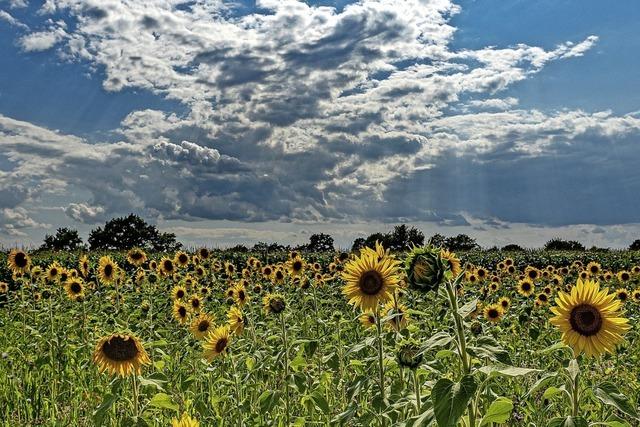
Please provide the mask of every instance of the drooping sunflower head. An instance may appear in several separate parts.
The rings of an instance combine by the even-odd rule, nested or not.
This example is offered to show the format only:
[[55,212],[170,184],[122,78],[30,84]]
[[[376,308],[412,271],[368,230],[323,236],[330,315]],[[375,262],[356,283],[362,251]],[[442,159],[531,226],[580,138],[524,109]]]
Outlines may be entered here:
[[180,419],[174,418],[172,419],[171,424],[172,422],[171,427],[200,427],[200,423],[195,419],[190,417],[187,413],[184,413],[181,417]]
[[609,293],[607,288],[601,290],[596,282],[590,280],[584,281],[578,280],[577,284],[571,289],[571,293],[560,292],[555,300],[556,305],[550,309],[556,315],[549,321],[559,328],[562,333],[562,341],[572,348],[576,357],[583,352],[588,356],[597,356],[606,352],[612,353],[626,331],[630,329],[627,319],[621,316],[620,310],[621,304],[614,293]]
[[72,278],[67,280],[64,285],[65,291],[70,300],[76,301],[78,296],[83,296],[84,292],[84,282],[79,278]]
[[31,259],[29,255],[24,251],[20,249],[14,249],[10,251],[7,262],[10,269],[13,273],[25,273],[29,271],[31,263]]
[[342,273],[342,277],[346,283],[343,289],[343,293],[348,300],[349,304],[359,307],[362,311],[366,311],[370,310],[375,312],[379,304],[383,304],[391,300],[400,280],[400,271],[398,262],[389,256],[385,256],[381,258],[375,253],[366,253],[362,252],[359,257],[354,258],[347,263]]
[[282,313],[286,307],[286,303],[283,296],[279,294],[275,293],[268,293],[263,299],[263,308],[267,314],[274,314],[276,315]]
[[134,249],[129,250],[127,254],[127,259],[129,263],[135,266],[140,266],[146,262],[147,258],[146,254],[142,249],[136,248],[132,248]]
[[415,289],[426,292],[431,291],[436,291],[443,280],[446,271],[449,265],[449,261],[446,262],[447,266],[443,261],[441,249],[433,247],[427,246],[425,247],[414,247],[405,260],[404,266],[409,286]]
[[117,271],[118,267],[114,260],[109,256],[102,256],[99,261],[98,270],[98,276],[100,280],[103,284],[111,284],[116,280],[117,276]]
[[411,338],[405,338],[398,343],[396,347],[397,361],[400,366],[410,369],[416,369],[423,362],[423,356],[420,344],[415,340]]
[[236,306],[232,306],[229,310],[227,314],[228,322],[230,329],[237,335],[242,334],[246,321],[245,317],[242,311]]
[[230,330],[229,325],[224,325],[216,328],[205,337],[203,344],[204,356],[208,361],[212,361],[216,357],[226,354],[229,345],[231,341]]
[[499,322],[502,317],[504,313],[501,304],[491,304],[484,308],[483,312],[485,319],[493,323]]
[[140,374],[142,366],[152,363],[138,338],[129,334],[113,334],[100,339],[95,348],[93,355],[93,361],[97,365],[100,372],[106,371],[112,375],[118,375],[122,377],[128,376],[134,374]]
[[198,339],[202,339],[209,333],[212,328],[213,324],[213,320],[211,316],[205,313],[201,313],[201,314],[193,319],[190,326],[190,330],[194,336]]

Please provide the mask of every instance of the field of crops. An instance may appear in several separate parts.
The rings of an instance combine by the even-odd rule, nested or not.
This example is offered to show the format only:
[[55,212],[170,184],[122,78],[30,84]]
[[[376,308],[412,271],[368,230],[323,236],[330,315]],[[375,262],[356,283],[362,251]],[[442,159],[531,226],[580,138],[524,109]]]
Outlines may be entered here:
[[230,253],[205,250],[156,255],[137,249],[122,253],[26,253],[17,249],[0,257],[0,426],[60,425],[151,426],[398,426],[637,426],[640,389],[638,314],[640,310],[640,253],[625,251],[593,252],[558,252],[528,251],[509,253],[477,251],[457,255],[437,248],[418,248],[409,253],[392,254],[379,247],[354,253]]

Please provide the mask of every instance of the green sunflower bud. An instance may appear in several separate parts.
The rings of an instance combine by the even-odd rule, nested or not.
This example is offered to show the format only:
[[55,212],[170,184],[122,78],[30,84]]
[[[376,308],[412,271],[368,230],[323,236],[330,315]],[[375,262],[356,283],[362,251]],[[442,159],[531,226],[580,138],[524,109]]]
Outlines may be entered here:
[[420,352],[420,345],[413,339],[409,338],[403,340],[399,342],[396,349],[397,359],[400,366],[405,367],[411,369],[416,369],[422,362],[423,356]]
[[405,261],[405,268],[409,286],[415,289],[426,292],[433,290],[436,291],[443,280],[445,272],[447,268],[444,264],[440,254],[440,249],[428,246],[424,247],[414,248],[408,255]]

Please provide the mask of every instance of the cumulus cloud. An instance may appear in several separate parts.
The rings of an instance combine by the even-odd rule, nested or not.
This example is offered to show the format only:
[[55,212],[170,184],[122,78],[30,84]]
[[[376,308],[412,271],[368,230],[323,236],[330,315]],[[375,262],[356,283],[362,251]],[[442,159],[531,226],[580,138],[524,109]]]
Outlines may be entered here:
[[20,38],[19,43],[20,47],[26,52],[35,52],[48,50],[57,44],[64,36],[64,30],[60,29],[55,30],[36,32],[27,34]]
[[19,28],[27,30],[29,30],[29,27],[25,24],[24,24],[7,12],[3,10],[0,10],[0,20],[4,21],[13,26]]
[[91,206],[85,203],[70,203],[64,210],[65,214],[71,218],[79,222],[84,223],[95,223],[99,221],[104,219],[104,215],[105,209],[100,206]]

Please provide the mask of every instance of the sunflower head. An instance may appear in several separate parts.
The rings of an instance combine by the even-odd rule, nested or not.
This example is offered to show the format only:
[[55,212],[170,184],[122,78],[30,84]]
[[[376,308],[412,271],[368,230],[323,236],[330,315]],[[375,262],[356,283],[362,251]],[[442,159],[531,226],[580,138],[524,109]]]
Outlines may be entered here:
[[172,419],[171,423],[171,427],[199,427],[200,423],[195,419],[190,417],[187,413],[184,413],[181,417],[180,419],[174,418]]
[[173,308],[173,314],[175,318],[180,324],[184,324],[187,322],[189,314],[189,310],[186,305],[181,302],[177,299],[174,303]]
[[408,319],[408,311],[406,306],[400,303],[394,303],[392,300],[385,305],[383,312],[384,312],[384,317],[388,319],[388,324],[390,328],[398,332],[407,327]]
[[358,307],[364,311],[370,310],[375,312],[379,303],[383,304],[391,300],[400,280],[400,273],[399,262],[388,256],[381,256],[373,251],[362,251],[360,255],[346,263],[342,276],[346,283],[343,289],[343,293],[347,298],[349,303]]
[[277,314],[275,315],[282,313],[286,307],[286,303],[282,295],[273,293],[271,293],[266,295],[263,299],[263,306],[266,313]]
[[225,355],[231,340],[229,325],[227,325],[217,327],[205,337],[203,344],[204,356],[207,360],[211,361],[218,356]]
[[631,278],[631,276],[629,272],[625,270],[624,270],[617,273],[617,277],[619,281],[624,283],[630,280]]
[[618,288],[616,291],[616,295],[618,300],[622,303],[625,303],[629,298],[629,294],[627,290],[623,288]]
[[188,265],[189,263],[189,256],[184,252],[180,251],[175,254],[174,259],[175,264],[179,266],[180,267],[184,267]]
[[502,317],[504,313],[501,304],[492,304],[485,307],[483,312],[485,319],[493,323],[499,322]]
[[[444,264],[440,249],[428,246],[424,247],[416,247],[410,252],[405,260],[405,270],[407,277],[409,286],[422,292],[436,291],[443,280],[447,266]],[[446,264],[449,265],[449,259]]]
[[132,248],[134,249],[129,250],[127,254],[127,259],[129,263],[135,266],[140,266],[146,262],[147,258],[146,254],[142,249],[136,248]]
[[111,284],[116,280],[118,267],[114,260],[109,256],[102,256],[99,261],[98,272],[98,276],[100,280],[103,284]]
[[198,339],[203,339],[210,331],[213,325],[213,320],[211,316],[205,313],[201,313],[201,314],[193,319],[190,326],[190,330],[194,336]]
[[534,284],[530,279],[526,278],[521,280],[520,280],[518,284],[518,293],[519,293],[523,296],[528,297],[528,296],[532,295],[535,290],[535,288]]
[[359,320],[362,325],[366,328],[376,327],[376,318],[375,314],[371,311],[368,311],[363,313],[359,316]]
[[118,375],[122,377],[141,373],[141,367],[151,363],[146,351],[137,337],[127,334],[113,334],[100,339],[95,348],[93,356],[93,360],[96,364],[100,372],[106,371],[113,375]]
[[84,282],[79,278],[71,278],[65,282],[64,287],[68,297],[72,300],[77,301],[77,297],[82,297],[84,293]]
[[236,306],[232,306],[229,310],[227,314],[228,322],[230,328],[236,335],[242,334],[245,325],[247,320],[244,315],[242,311]]
[[405,338],[398,343],[396,348],[397,360],[400,366],[410,369],[416,369],[422,363],[423,355],[420,350],[422,350],[418,342],[411,338]]
[[291,276],[298,276],[304,273],[305,263],[303,259],[298,255],[295,255],[297,256],[291,258],[287,263],[288,268]]
[[0,282],[0,293],[7,293],[9,289],[9,287],[7,283],[5,282]]
[[606,352],[612,353],[626,331],[630,329],[627,319],[621,316],[620,310],[621,304],[614,293],[609,293],[607,288],[602,290],[596,282],[589,280],[578,280],[577,284],[572,288],[570,293],[560,292],[555,300],[556,305],[550,309],[556,315],[549,321],[559,328],[562,333],[562,341],[572,348],[576,357],[583,352],[588,356],[597,356]]
[[9,267],[13,273],[24,273],[29,271],[31,263],[31,259],[29,255],[25,251],[18,249],[14,249],[10,251],[7,262]]

